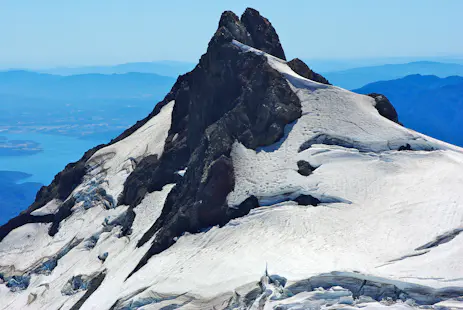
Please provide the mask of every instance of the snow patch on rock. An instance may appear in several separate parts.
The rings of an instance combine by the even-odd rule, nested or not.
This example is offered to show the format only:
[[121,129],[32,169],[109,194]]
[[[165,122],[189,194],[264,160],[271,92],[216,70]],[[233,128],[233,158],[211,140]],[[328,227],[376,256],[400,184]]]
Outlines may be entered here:
[[61,203],[59,200],[55,199],[53,199],[44,206],[38,209],[31,212],[31,215],[36,216],[40,216],[50,214],[54,214],[58,210],[61,205]]

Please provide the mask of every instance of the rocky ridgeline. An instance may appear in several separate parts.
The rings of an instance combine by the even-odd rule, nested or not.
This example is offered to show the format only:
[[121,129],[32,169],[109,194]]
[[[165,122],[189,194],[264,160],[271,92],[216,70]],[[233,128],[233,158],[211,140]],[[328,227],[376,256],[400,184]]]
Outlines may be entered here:
[[[88,161],[95,152],[108,145],[101,145],[86,152],[78,162],[67,165],[63,171],[57,174],[52,183],[40,190],[34,203],[24,212],[0,228],[0,241],[14,229],[28,223],[52,223],[48,234],[53,237],[59,230],[61,221],[70,216],[75,203],[81,202],[89,208],[100,202],[107,208],[116,208],[122,205],[130,206],[126,212],[107,226],[122,226],[121,235],[130,235],[135,215],[134,209],[148,193],[159,191],[167,184],[176,184],[167,197],[160,215],[138,242],[138,248],[154,238],[151,245],[132,273],[138,271],[154,255],[163,251],[172,245],[178,237],[187,232],[195,233],[215,225],[224,225],[232,219],[246,215],[250,210],[259,206],[258,198],[251,196],[232,209],[227,203],[227,195],[235,189],[235,175],[231,155],[233,142],[238,141],[248,148],[256,150],[261,147],[272,145],[285,135],[285,126],[300,118],[302,113],[300,100],[281,73],[270,66],[265,55],[254,53],[245,53],[232,41],[235,40],[279,58],[287,60],[277,34],[271,23],[254,9],[248,8],[240,18],[230,11],[223,12],[217,30],[210,41],[206,52],[192,71],[179,77],[172,89],[147,117],[134,125],[108,144],[113,144],[129,136],[157,114],[170,102],[175,101],[171,124],[161,156],[149,155],[134,164],[135,168],[125,181],[124,188],[119,197],[111,197],[97,187],[76,196],[69,197],[89,170]],[[63,294],[71,295],[82,290],[88,290],[78,303],[82,304],[104,279],[105,273],[89,276],[77,275],[66,284]],[[286,63],[293,71],[306,78],[329,86],[328,80],[311,70],[304,62],[296,58]],[[398,123],[397,113],[387,98],[378,94],[371,94],[381,115]],[[31,273],[47,273],[55,267],[58,260],[74,247],[74,242]],[[36,216],[30,214],[54,199],[62,203],[55,214]],[[320,134],[314,141],[308,141],[307,148],[316,143],[343,145],[347,142]],[[289,199],[303,205],[316,205],[321,202],[308,194]],[[299,175],[308,176],[316,169],[305,161],[298,161]],[[28,285],[29,278],[11,278],[5,279],[20,289]],[[84,242],[86,248],[90,249],[97,243],[99,235],[95,235]],[[98,257],[103,263],[108,256],[107,252]],[[397,298],[400,294],[393,288],[391,294]]]

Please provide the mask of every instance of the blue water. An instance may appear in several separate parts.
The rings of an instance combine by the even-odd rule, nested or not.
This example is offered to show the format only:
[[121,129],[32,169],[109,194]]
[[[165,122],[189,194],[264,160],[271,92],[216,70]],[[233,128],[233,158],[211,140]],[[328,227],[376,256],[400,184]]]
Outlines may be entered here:
[[87,150],[99,144],[108,142],[108,139],[96,139],[90,140],[61,135],[54,135],[35,133],[14,134],[1,132],[1,136],[5,137],[9,140],[31,140],[37,142],[43,151],[35,154],[23,154],[15,156],[0,156],[0,225],[4,224],[11,218],[17,215],[28,207],[34,201],[36,193],[42,184],[47,185],[52,181],[55,175],[62,170],[68,163],[78,161]]
[[99,144],[109,142],[103,139],[95,140],[86,140],[68,136],[43,134],[39,133],[31,133],[15,134],[2,132],[1,135],[10,140],[32,140],[39,143],[43,151],[29,156],[0,156],[0,170],[15,171],[25,172],[32,175],[26,179],[24,179],[20,182],[38,182],[47,185],[52,181],[55,174],[62,170],[68,163],[77,161],[87,150]]

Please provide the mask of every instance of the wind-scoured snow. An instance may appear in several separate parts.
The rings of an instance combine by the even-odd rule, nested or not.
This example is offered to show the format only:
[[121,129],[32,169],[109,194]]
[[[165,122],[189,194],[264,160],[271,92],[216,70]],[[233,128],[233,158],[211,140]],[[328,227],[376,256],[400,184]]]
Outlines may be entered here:
[[61,204],[57,199],[53,199],[44,206],[32,212],[31,211],[31,215],[36,216],[51,214],[54,214],[59,208]]
[[[301,100],[303,115],[298,119],[277,149],[255,151],[246,148],[239,143],[235,143],[232,153],[236,178],[235,190],[228,196],[229,206],[237,205],[253,194],[261,200],[287,193],[309,194],[327,203],[326,197],[338,197],[352,203],[327,204],[316,209],[307,208],[305,213],[316,213],[307,217],[300,215],[301,223],[289,226],[294,227],[309,225],[312,229],[306,237],[300,236],[311,250],[304,253],[309,261],[317,257],[323,260],[313,262],[315,266],[332,265],[331,270],[357,270],[369,274],[380,274],[386,277],[405,278],[411,281],[437,286],[463,285],[463,267],[459,261],[463,254],[463,244],[459,236],[438,248],[431,249],[429,253],[400,260],[398,258],[414,254],[416,248],[433,240],[439,235],[463,227],[463,154],[460,148],[449,145],[407,129],[384,118],[375,110],[372,98],[308,80],[296,74],[281,60],[266,54],[271,66],[283,74]],[[349,142],[346,147],[323,144],[323,139],[316,140],[309,148],[301,150],[305,142],[320,136],[330,137]],[[297,160],[304,160],[318,168],[308,177],[297,173]],[[398,151],[399,147],[408,143],[414,151]],[[280,216],[275,216],[276,221],[288,221]],[[382,267],[380,261],[386,262],[397,260]],[[323,241],[320,249],[316,245],[319,240]],[[277,248],[284,249],[284,244]],[[250,48],[243,49],[252,52]]]
[[[32,274],[30,286],[25,290],[18,292],[12,292],[5,290],[3,284],[1,290],[0,309],[25,309],[30,296],[41,295],[30,307],[34,309],[69,309],[86,291],[79,291],[72,295],[67,295],[62,293],[69,280],[76,276],[91,277],[104,271],[107,275],[98,290],[90,298],[86,305],[87,309],[109,309],[119,295],[124,296],[127,289],[124,281],[148,249],[148,245],[140,248],[136,247],[137,242],[159,215],[165,200],[173,185],[166,185],[162,191],[150,193],[145,198],[135,209],[136,217],[132,226],[132,234],[127,237],[120,237],[119,227],[104,228],[103,222],[109,222],[117,215],[108,215],[116,210],[104,210],[107,220],[102,216],[97,217],[100,223],[84,233],[79,232],[66,224],[73,221],[73,215],[54,238],[49,237],[45,226],[42,230],[29,225],[36,225],[49,226],[42,224],[28,224],[13,231],[0,244],[10,251],[16,258],[24,256],[32,258],[21,263],[20,267],[24,268],[40,257],[44,257],[51,252],[59,250],[54,244],[55,240],[60,238],[62,231],[74,232],[77,236],[91,238],[93,231],[97,236],[97,241],[95,247],[89,249],[83,241],[59,260],[57,265],[49,275],[42,275]],[[25,234],[34,231],[40,237],[29,241]],[[85,219],[90,219],[90,215],[84,219],[79,218],[75,221],[92,226],[90,222],[85,223]],[[97,257],[104,253],[108,253],[104,263]],[[116,209],[122,214],[128,207],[121,206]],[[15,247],[10,243],[20,244],[21,248]],[[16,249],[13,254],[10,249]],[[140,283],[140,285],[147,285],[147,283]],[[2,259],[1,263],[8,262]],[[100,296],[97,292],[103,292]]]
[[[175,101],[171,101],[161,109],[160,113],[151,119],[134,133],[122,140],[97,151],[88,161],[91,171],[89,175],[91,181],[96,181],[97,184],[106,190],[107,194],[116,199],[122,191],[124,182],[141,159],[149,155],[156,155],[160,157],[164,148],[164,142],[167,137],[170,126],[172,111]],[[92,187],[92,183],[88,186]]]
[[[19,271],[31,271],[38,262],[59,252],[74,240],[82,240],[63,255],[49,274],[30,273],[30,285],[25,289],[14,292],[0,283],[0,309],[69,309],[85,294],[85,290],[66,290],[70,295],[61,293],[73,279],[89,279],[104,272],[105,278],[79,309],[197,309],[240,309],[356,309],[414,309],[419,307],[415,302],[439,303],[436,307],[461,308],[462,301],[457,295],[463,291],[463,232],[439,243],[440,237],[463,228],[463,150],[407,129],[384,118],[376,111],[374,99],[335,87],[310,81],[294,73],[284,61],[234,41],[245,52],[253,52],[266,56],[270,65],[284,76],[301,101],[303,114],[297,121],[287,126],[286,135],[275,145],[252,151],[235,141],[231,153],[235,176],[235,189],[226,197],[230,207],[236,207],[251,195],[257,197],[261,206],[221,227],[214,227],[195,234],[185,233],[168,249],[152,257],[144,267],[128,277],[150,246],[150,242],[137,249],[136,243],[160,215],[167,195],[175,185],[169,184],[159,191],[148,194],[136,208],[131,234],[123,236],[116,220],[128,213],[129,206],[107,207],[121,192],[125,180],[140,159],[148,155],[161,155],[170,125],[174,102],[169,103],[159,113],[132,135],[95,153],[88,162],[89,172],[71,195],[78,198],[71,216],[63,221],[55,237],[47,235],[49,224],[27,224],[12,231],[0,244],[0,273],[10,277]],[[410,295],[402,301],[378,300],[356,294],[361,291],[337,285],[327,288],[312,287],[311,291],[295,292],[290,287],[312,277],[333,272],[333,278],[347,286],[354,280],[390,285]],[[291,201],[301,195],[309,195],[319,200],[321,204],[304,206]],[[297,161],[307,161],[315,170],[308,175],[299,174]],[[450,286],[455,290],[442,301],[436,292],[446,291]],[[284,284],[267,275],[266,271],[287,278]],[[40,210],[43,214],[55,211],[51,203]],[[413,151],[398,151],[408,143]],[[96,192],[94,188],[103,188],[106,193]],[[176,172],[182,176],[186,169]],[[433,247],[422,249],[432,242]]]
[[56,252],[61,246],[53,241],[53,238],[48,235],[48,230],[51,224],[34,223],[30,223],[17,228],[10,233],[0,244],[0,263],[1,269],[10,269],[13,271],[23,271],[38,259],[46,256],[51,252]]
[[[136,248],[137,241],[157,218],[161,212],[166,196],[173,185],[166,185],[162,191],[148,194],[143,201],[134,211],[136,216],[132,225],[132,233],[129,237],[121,237],[117,219],[123,218],[128,209],[127,205],[109,208],[105,201],[95,199],[95,193],[101,193],[101,188],[107,192],[106,196],[115,199],[122,190],[124,181],[133,169],[132,165],[146,156],[155,154],[161,156],[167,134],[170,127],[172,109],[175,102],[170,102],[154,117],[130,136],[108,147],[102,148],[87,161],[88,172],[83,181],[70,195],[76,199],[76,203],[72,208],[72,214],[60,223],[60,229],[54,237],[49,236],[48,231],[51,224],[27,224],[15,229],[4,238],[0,245],[0,274],[5,278],[20,274],[26,274],[31,277],[30,283],[26,290],[13,292],[0,283],[0,309],[24,309],[31,299],[35,299],[30,309],[69,309],[86,292],[82,291],[70,296],[64,296],[61,291],[68,281],[75,276],[91,277],[104,271],[108,273],[106,282],[117,274],[119,282],[112,282],[120,288],[124,280],[147,250],[146,248]],[[35,211],[37,215],[54,213],[61,203],[55,200]],[[58,255],[59,258],[46,274],[38,274],[35,268]],[[97,257],[107,252],[108,256],[103,264]],[[73,241],[77,240],[70,249],[64,248]],[[120,272],[125,266],[126,272]],[[32,297],[40,294],[40,298]],[[132,262],[133,266],[127,263]]]

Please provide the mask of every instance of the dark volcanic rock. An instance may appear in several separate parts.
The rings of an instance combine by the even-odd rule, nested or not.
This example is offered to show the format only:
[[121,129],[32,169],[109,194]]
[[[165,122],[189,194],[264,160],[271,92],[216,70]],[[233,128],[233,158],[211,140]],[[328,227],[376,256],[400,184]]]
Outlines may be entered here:
[[[283,137],[285,126],[301,116],[300,102],[280,73],[271,68],[263,56],[252,53],[242,53],[240,49],[230,42],[234,37],[225,25],[239,22],[228,12],[226,17],[222,16],[221,25],[210,42],[207,53],[201,57],[199,64],[185,79],[182,88],[178,90],[168,141],[173,143],[166,143],[165,152],[157,165],[161,166],[166,155],[175,156],[176,152],[169,153],[174,145],[179,152],[190,153],[188,163],[175,161],[177,165],[170,173],[188,166],[187,174],[177,183],[168,196],[160,217],[139,242],[139,247],[149,240],[157,232],[153,245],[138,267],[139,269],[153,255],[162,251],[174,243],[174,238],[186,232],[195,232],[214,225],[224,225],[231,219],[248,213],[250,209],[258,206],[257,198],[251,196],[237,208],[230,208],[226,202],[226,196],[234,189],[234,172],[230,155],[231,147],[236,139],[249,148],[256,148],[274,143]],[[178,133],[177,139],[172,138]]]
[[411,145],[407,143],[408,144],[399,147],[398,150],[399,151],[408,151],[412,150]]
[[379,114],[388,119],[392,121],[402,125],[399,121],[398,119],[398,115],[394,107],[390,102],[384,95],[375,93],[372,93],[367,95],[375,99],[376,103],[375,108],[378,110]]
[[303,160],[299,160],[297,163],[298,167],[298,173],[304,176],[309,176],[315,169],[315,168],[311,166],[309,162]]
[[219,24],[219,29],[222,27],[226,28],[235,39],[245,44],[251,46],[255,46],[251,36],[246,28],[241,22],[238,16],[234,13],[230,11],[225,11],[222,15]]
[[168,137],[165,142],[164,149],[161,160],[155,155],[148,156],[143,158],[126,180],[123,192],[117,203],[128,205],[134,207],[140,203],[146,193],[161,190],[164,185],[171,183],[176,183],[178,176],[174,172],[183,169],[187,165],[190,155],[190,150],[187,144],[187,134],[186,127],[188,119],[189,88],[188,82],[190,73],[180,76],[171,91],[161,103],[162,106],[175,99],[175,103],[172,114],[172,122]]
[[301,60],[299,58],[295,58],[287,63],[290,68],[295,72],[303,77],[323,84],[330,85],[331,85],[328,80],[321,75],[313,71]]
[[53,214],[53,220],[49,230],[49,236],[53,236],[57,233],[59,228],[60,222],[72,214],[71,210],[75,203],[75,199],[72,197],[67,200],[66,200],[55,214]]
[[241,17],[241,21],[245,26],[247,30],[252,38],[254,45],[252,46],[281,59],[286,60],[285,54],[282,47],[277,34],[274,28],[271,23],[256,10],[251,8],[247,8]]
[[106,274],[106,270],[105,270],[99,274],[90,280],[90,281],[86,286],[86,291],[84,295],[69,309],[73,310],[77,310],[80,309],[85,302],[99,287],[105,278]]
[[27,223],[49,223],[53,221],[54,217],[53,215],[35,216],[33,216],[27,213],[23,213],[25,214],[20,214],[19,216],[15,217],[10,220],[5,224],[1,226],[0,227],[0,241],[2,241],[12,230],[21,226]]
[[299,205],[303,205],[307,206],[309,205],[316,206],[320,204],[320,200],[310,195],[301,195],[294,199],[295,203],[296,201]]
[[66,165],[65,169],[57,174],[50,185],[42,187],[37,194],[35,202],[23,213],[29,213],[43,206],[53,199],[65,200],[77,186],[81,183],[82,179],[86,172],[85,162],[97,151],[105,145],[100,145],[87,151],[79,161]]

